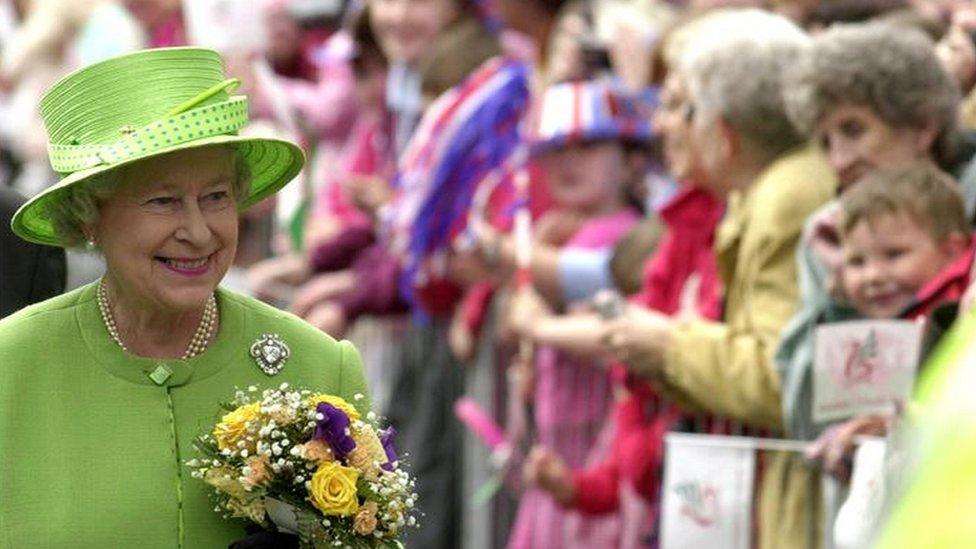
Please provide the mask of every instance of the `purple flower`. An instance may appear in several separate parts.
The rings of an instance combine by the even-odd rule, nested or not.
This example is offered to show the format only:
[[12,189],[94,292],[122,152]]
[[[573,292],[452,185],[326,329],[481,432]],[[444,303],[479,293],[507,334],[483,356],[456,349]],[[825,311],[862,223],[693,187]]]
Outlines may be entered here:
[[335,406],[324,402],[317,405],[316,411],[324,416],[321,420],[317,420],[313,439],[323,440],[329,445],[338,460],[345,461],[346,456],[357,446],[349,432],[350,421],[347,415]]
[[396,434],[395,430],[392,426],[379,433],[379,437],[389,462],[381,466],[383,469],[389,471],[393,470],[398,458],[394,444],[394,438]]

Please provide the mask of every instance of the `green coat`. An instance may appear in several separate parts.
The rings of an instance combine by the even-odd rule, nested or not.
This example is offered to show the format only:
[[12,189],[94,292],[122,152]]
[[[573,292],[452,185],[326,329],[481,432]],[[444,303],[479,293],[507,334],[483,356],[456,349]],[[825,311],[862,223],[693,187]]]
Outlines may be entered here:
[[[296,387],[337,394],[355,404],[363,414],[369,410],[369,399],[359,354],[349,342],[337,342],[293,316],[224,289],[218,290],[220,324],[218,336],[204,353],[188,361],[138,358],[122,351],[109,335],[99,314],[94,284],[25,309],[0,322],[0,547],[21,549],[66,547],[221,548],[244,535],[243,522],[224,520],[214,511],[207,486],[191,476],[184,463],[195,456],[191,440],[216,422],[219,402],[230,400],[236,388],[276,386],[285,381]],[[265,333],[277,333],[291,350],[291,356],[279,375],[268,377],[247,354],[252,343]],[[160,386],[147,375],[162,365],[172,373]]]
[[[811,145],[782,156],[770,165],[744,193],[731,197],[726,217],[718,228],[716,239],[717,261],[725,288],[724,322],[689,320],[680,322],[665,355],[662,388],[667,395],[685,407],[737,419],[749,425],[778,432],[783,430],[780,378],[773,360],[782,329],[800,305],[795,253],[806,218],[835,195],[835,177],[820,152]],[[759,523],[761,547],[804,547],[809,475],[799,462],[786,454],[771,454],[760,486]]]

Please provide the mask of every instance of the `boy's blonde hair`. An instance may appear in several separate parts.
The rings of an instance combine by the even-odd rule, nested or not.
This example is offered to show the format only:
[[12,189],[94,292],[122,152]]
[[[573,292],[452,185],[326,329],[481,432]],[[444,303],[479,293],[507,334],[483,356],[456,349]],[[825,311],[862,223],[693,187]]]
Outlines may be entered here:
[[863,178],[841,197],[842,216],[841,233],[845,238],[856,225],[864,221],[870,221],[884,215],[904,213],[913,218],[921,227],[926,228],[936,241],[941,241],[954,232],[969,235],[970,227],[965,213],[963,198],[954,179],[929,161],[918,161],[900,168],[877,171]]

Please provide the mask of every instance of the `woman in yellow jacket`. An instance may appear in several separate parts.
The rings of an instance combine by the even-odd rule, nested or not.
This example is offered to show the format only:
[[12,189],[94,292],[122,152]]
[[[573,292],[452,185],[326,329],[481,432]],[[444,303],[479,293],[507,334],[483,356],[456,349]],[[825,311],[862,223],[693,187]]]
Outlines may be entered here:
[[[728,210],[716,236],[716,254],[726,293],[723,323],[692,319],[673,320],[647,311],[634,311],[608,326],[606,341],[619,359],[658,382],[665,394],[684,407],[734,418],[754,427],[782,431],[780,381],[772,359],[782,327],[797,310],[799,299],[795,254],[804,220],[835,194],[834,177],[824,158],[794,130],[783,107],[781,77],[784,67],[807,47],[810,40],[802,31],[783,18],[755,10],[719,12],[697,22],[693,40],[682,53],[678,69],[691,89],[694,138],[702,149],[705,183],[728,200]],[[760,487],[759,540],[761,548],[802,547],[819,542],[820,533],[807,528],[814,522],[807,504],[818,500],[807,488],[814,480],[812,473],[794,456],[776,454],[767,461]]]

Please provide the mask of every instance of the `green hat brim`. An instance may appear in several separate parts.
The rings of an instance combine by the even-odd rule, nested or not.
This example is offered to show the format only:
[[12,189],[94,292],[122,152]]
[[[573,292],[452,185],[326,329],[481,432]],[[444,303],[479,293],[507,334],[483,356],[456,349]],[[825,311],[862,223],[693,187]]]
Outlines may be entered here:
[[11,222],[12,231],[25,240],[46,245],[63,246],[56,233],[49,214],[52,205],[66,189],[82,185],[93,177],[139,161],[173,152],[221,144],[234,145],[248,166],[251,174],[251,184],[249,196],[242,202],[239,209],[243,211],[275,193],[299,174],[305,162],[305,156],[301,148],[288,141],[271,138],[230,135],[220,135],[191,141],[159,149],[112,164],[82,170],[72,173],[33,197],[16,212]]

